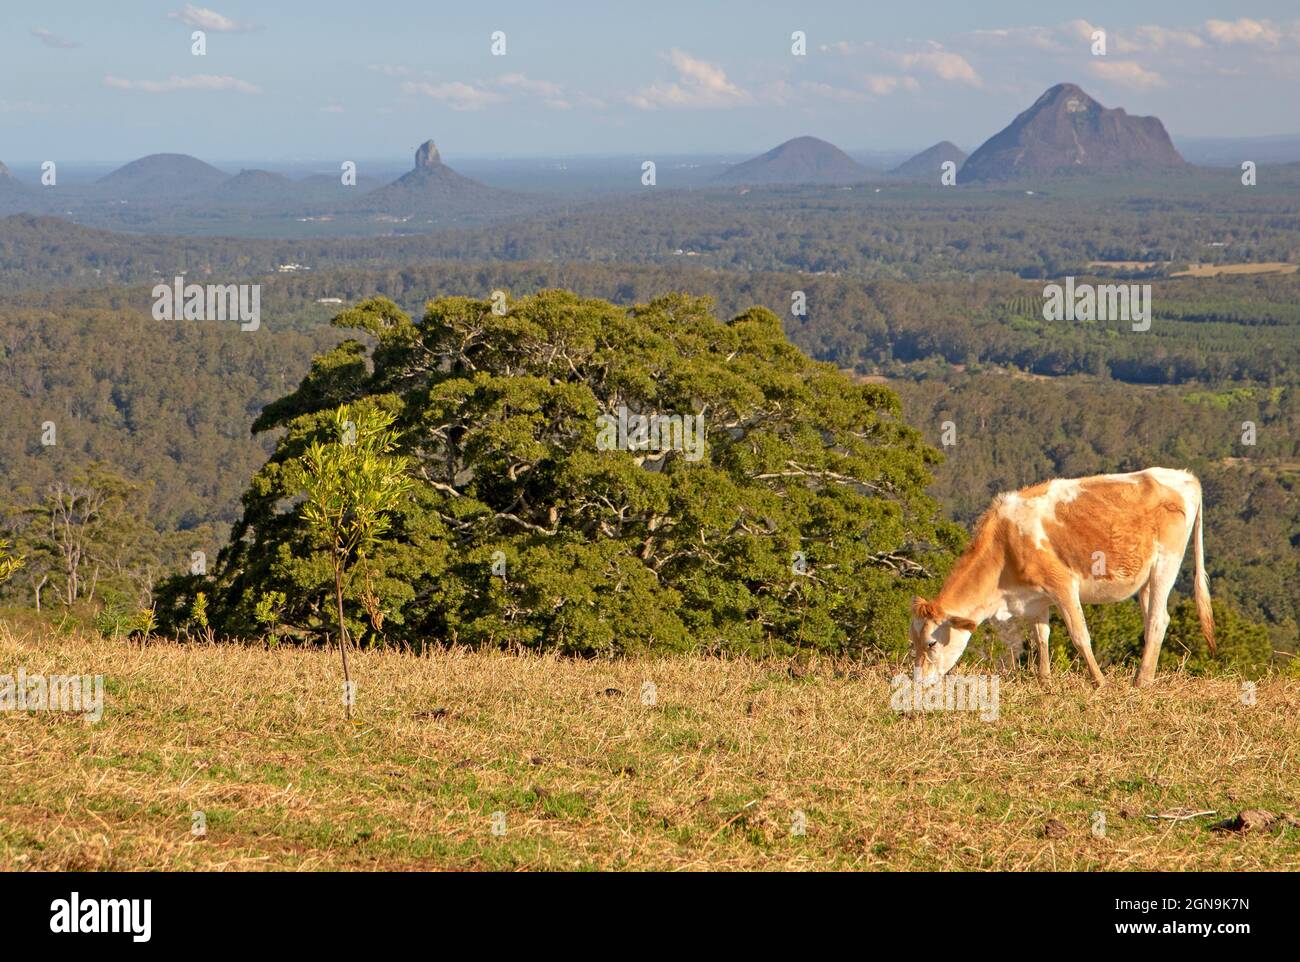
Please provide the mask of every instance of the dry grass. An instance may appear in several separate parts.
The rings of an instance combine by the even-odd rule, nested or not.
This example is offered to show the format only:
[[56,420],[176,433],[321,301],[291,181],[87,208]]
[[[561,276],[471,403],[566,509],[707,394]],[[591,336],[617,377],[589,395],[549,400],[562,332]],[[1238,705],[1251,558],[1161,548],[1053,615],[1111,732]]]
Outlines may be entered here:
[[[1281,821],[1272,829],[1243,834],[1210,831],[1209,824],[1248,807],[1300,814],[1300,685],[1280,678],[1259,683],[1255,706],[1243,705],[1240,681],[1163,674],[1153,689],[1137,693],[1120,674],[1095,694],[1077,674],[1058,677],[1047,691],[1026,674],[1003,676],[998,720],[967,713],[898,714],[889,707],[890,666],[685,659],[588,662],[460,651],[419,658],[389,653],[357,655],[358,725],[343,722],[336,653],[315,651],[114,643],[82,636],[20,634],[0,628],[0,673],[105,675],[106,711],[98,724],[61,714],[0,712],[0,869],[1168,869],[1294,869],[1300,862],[1300,829]],[[1182,821],[1146,817],[1178,809],[1220,813]],[[190,834],[194,810],[206,813],[207,836]],[[790,833],[796,810],[806,813],[806,835]],[[657,686],[656,705],[640,703],[645,681]],[[1098,811],[1107,816],[1104,838],[1089,830]],[[505,813],[505,835],[492,834],[493,812]]]

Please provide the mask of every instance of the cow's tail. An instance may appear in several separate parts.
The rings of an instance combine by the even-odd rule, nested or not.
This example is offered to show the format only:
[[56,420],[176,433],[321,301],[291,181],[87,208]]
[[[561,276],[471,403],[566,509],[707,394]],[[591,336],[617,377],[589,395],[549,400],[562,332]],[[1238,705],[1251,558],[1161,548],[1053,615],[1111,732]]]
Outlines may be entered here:
[[1198,498],[1194,535],[1195,539],[1195,571],[1194,596],[1199,622],[1211,656],[1217,656],[1210,590],[1204,560],[1203,533],[1203,498]]

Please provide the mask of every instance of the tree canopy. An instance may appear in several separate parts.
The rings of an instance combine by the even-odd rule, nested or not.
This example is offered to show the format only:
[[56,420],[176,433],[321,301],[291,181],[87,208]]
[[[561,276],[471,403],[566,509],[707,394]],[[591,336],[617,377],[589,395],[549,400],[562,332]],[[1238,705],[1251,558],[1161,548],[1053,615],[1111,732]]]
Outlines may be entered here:
[[[418,322],[382,297],[341,312],[334,324],[364,333],[317,357],[297,391],[265,407],[253,430],[284,429],[276,448],[243,497],[243,514],[211,575],[176,578],[159,593],[164,621],[182,622],[196,592],[208,594],[213,626],[231,637],[263,634],[272,597],[278,633],[320,639],[329,626],[333,571],[328,554],[308,533],[295,494],[294,464],[329,433],[340,405],[390,414],[414,485],[392,514],[390,530],[368,555],[364,585],[356,577],[345,587],[345,616],[374,643],[503,645],[590,654],[656,649],[748,652],[894,650],[904,647],[909,596],[932,587],[963,540],[961,528],[941,520],[925,488],[941,456],[901,419],[896,395],[882,386],[857,384],[830,365],[810,360],[786,340],[776,315],[757,307],[722,323],[708,299],[675,294],[629,308],[550,289],[512,302],[449,297],[431,301]],[[637,429],[637,416],[676,418],[665,444]],[[681,424],[702,426],[703,448],[681,444]],[[609,425],[622,418],[615,445]]]

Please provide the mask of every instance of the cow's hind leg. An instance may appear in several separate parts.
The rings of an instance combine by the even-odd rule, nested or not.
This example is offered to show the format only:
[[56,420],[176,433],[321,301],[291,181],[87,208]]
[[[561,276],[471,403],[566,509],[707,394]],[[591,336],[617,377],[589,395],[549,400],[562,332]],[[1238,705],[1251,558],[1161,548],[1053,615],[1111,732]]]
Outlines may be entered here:
[[1144,613],[1144,645],[1142,657],[1134,679],[1134,687],[1144,687],[1153,683],[1159,654],[1170,619],[1167,612],[1168,600],[1178,573],[1178,565],[1169,562],[1162,558],[1157,558],[1147,582],[1139,592],[1139,597]]
[[1094,687],[1104,687],[1105,679],[1096,661],[1091,645],[1090,637],[1079,598],[1077,585],[1071,584],[1055,595],[1054,600],[1060,609],[1073,643],[1086,664]]
[[1046,683],[1050,678],[1050,668],[1049,653],[1050,615],[1045,615],[1040,619],[1034,621],[1033,628],[1036,648],[1037,664],[1037,675],[1040,681]]

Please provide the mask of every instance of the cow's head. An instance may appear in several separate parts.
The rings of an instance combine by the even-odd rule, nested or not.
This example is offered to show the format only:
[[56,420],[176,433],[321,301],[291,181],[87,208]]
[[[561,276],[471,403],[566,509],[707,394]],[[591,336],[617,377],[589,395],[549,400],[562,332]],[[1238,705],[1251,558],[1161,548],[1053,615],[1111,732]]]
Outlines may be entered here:
[[977,625],[971,620],[947,614],[935,603],[916,596],[913,603],[909,634],[918,675],[923,683],[932,683],[950,671],[959,659]]

